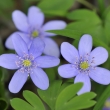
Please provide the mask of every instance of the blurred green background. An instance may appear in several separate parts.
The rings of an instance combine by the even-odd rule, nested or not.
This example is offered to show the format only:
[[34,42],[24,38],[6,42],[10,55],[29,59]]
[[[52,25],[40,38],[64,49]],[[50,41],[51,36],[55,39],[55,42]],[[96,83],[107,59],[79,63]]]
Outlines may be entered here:
[[[59,19],[63,20],[68,24],[65,30],[61,31],[51,31],[59,35],[52,38],[58,43],[60,49],[60,47],[61,43],[65,41],[69,42],[76,46],[77,48],[79,38],[85,33],[90,34],[93,36],[94,43],[94,47],[97,46],[101,46],[105,47],[108,51],[110,54],[110,4],[110,0],[0,0],[0,54],[14,52],[13,50],[9,50],[4,46],[5,41],[9,36],[11,34],[17,30],[12,21],[11,15],[14,10],[20,10],[27,14],[28,8],[31,6],[38,6],[44,12],[45,16],[45,22],[52,20]],[[36,88],[33,84],[32,81],[28,80],[20,92],[16,94],[13,94],[9,92],[8,87],[9,82],[14,72],[14,71],[7,70],[0,67],[0,110],[13,110],[10,105],[10,99],[17,97],[22,98],[23,98],[22,94],[23,90],[28,90],[32,91],[36,93]],[[100,85],[94,82],[91,84],[95,86],[92,89],[92,91],[95,91],[98,95],[96,99],[97,100],[101,98],[99,97],[103,94],[107,87],[109,88],[108,91],[109,93],[110,87]],[[50,82],[57,79],[61,79],[58,75],[57,71],[57,67],[54,68],[45,70],[50,78]],[[110,56],[108,60],[105,64],[101,65],[102,66],[110,70]],[[60,56],[61,60],[61,64],[66,63],[68,63],[62,58],[64,57]],[[108,96],[110,96],[110,92],[103,100],[104,102]],[[73,79],[68,80],[72,83],[73,83]],[[67,81],[65,78],[63,82]],[[93,108],[89,109],[87,110],[93,110],[91,109]]]

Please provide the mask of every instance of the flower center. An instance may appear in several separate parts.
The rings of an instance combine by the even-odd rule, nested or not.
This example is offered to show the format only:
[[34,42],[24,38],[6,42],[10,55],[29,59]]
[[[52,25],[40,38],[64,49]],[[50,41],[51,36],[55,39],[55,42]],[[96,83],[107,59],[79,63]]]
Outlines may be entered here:
[[26,68],[27,67],[31,66],[31,61],[29,60],[23,60],[23,64]]
[[80,63],[80,67],[82,70],[86,70],[89,66],[88,62],[86,61]]
[[88,54],[88,53],[84,55],[79,57],[76,56],[76,60],[75,61],[72,65],[73,69],[74,67],[80,72],[78,73],[82,73],[89,74],[91,69],[95,69],[95,67],[91,65],[95,63],[95,57],[92,57],[92,59],[90,58],[90,54]]
[[37,66],[36,62],[34,60],[34,56],[32,54],[28,54],[24,53],[24,55],[22,57],[18,56],[17,57],[17,61],[15,61],[15,62],[18,68],[19,66],[20,70],[19,68],[20,72],[24,73],[25,72],[29,73],[33,73],[33,68],[36,68]]
[[37,37],[39,34],[39,32],[37,31],[33,31],[32,34],[33,37]]

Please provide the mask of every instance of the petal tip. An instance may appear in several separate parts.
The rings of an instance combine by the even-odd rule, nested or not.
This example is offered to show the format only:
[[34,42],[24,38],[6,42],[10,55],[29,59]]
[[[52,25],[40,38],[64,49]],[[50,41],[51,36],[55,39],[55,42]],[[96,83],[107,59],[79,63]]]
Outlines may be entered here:
[[42,88],[39,89],[43,90],[47,90],[49,87],[49,83],[48,85]]
[[10,92],[15,94],[19,92],[21,90],[18,91],[13,89],[11,85],[10,87],[10,83],[8,87]]
[[70,45],[69,44],[68,42],[64,42],[61,44],[61,48],[62,48],[66,45]]
[[91,38],[93,37],[89,34],[85,34],[81,37],[86,37]]
[[28,9],[31,10],[36,10],[41,12],[41,9],[36,6],[32,6]]

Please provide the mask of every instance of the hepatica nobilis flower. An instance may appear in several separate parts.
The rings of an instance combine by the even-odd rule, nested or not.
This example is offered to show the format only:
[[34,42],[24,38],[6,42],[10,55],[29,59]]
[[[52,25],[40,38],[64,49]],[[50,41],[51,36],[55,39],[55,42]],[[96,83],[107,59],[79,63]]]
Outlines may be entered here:
[[70,78],[75,77],[74,83],[75,81],[75,83],[79,82],[83,82],[84,84],[82,88],[78,93],[79,94],[81,94],[85,92],[89,92],[91,89],[91,85],[90,78],[92,79],[98,83],[104,85],[106,85],[110,83],[110,71],[106,69],[100,67],[96,67],[101,64],[102,64],[106,61],[108,57],[108,53],[106,49],[102,47],[98,47],[91,51],[92,47],[92,37],[90,35],[86,34],[82,36],[79,42],[79,45],[78,50],[72,45],[66,42],[62,43],[61,46],[61,52],[62,56],[71,64],[65,64],[63,65],[58,68],[59,75],[64,78]]
[[55,34],[47,32],[45,31],[50,30],[57,30],[62,29],[66,27],[66,23],[64,21],[60,20],[53,20],[48,22],[43,25],[44,19],[44,15],[38,7],[33,6],[31,7],[30,7],[28,11],[28,15],[27,16],[22,12],[18,10],[15,10],[12,14],[12,19],[15,25],[19,31],[14,33],[11,35],[10,35],[8,39],[7,39],[5,44],[7,48],[12,49],[14,49],[13,45],[12,40],[11,41],[12,36],[16,36],[16,33],[20,35],[27,44],[30,45],[30,44],[34,38],[40,37],[45,43],[45,47],[44,52],[45,54],[54,56],[59,57],[60,54],[58,46],[55,41],[50,38],[51,36],[55,36]]
[[26,81],[28,77],[29,76],[30,76],[34,84],[39,88],[43,90],[47,89],[49,85],[49,80],[46,74],[41,68],[48,68],[53,67],[58,65],[60,61],[59,58],[52,56],[44,55],[46,56],[41,56],[42,53],[44,49],[45,44],[44,43],[40,38],[33,40],[32,44],[31,45],[29,51],[26,44],[23,39],[19,36],[12,38],[13,44],[17,54],[4,54],[0,56],[0,66],[1,66],[8,69],[18,69],[15,73],[11,80],[9,84],[9,88],[10,92],[15,93],[19,92],[22,87]]

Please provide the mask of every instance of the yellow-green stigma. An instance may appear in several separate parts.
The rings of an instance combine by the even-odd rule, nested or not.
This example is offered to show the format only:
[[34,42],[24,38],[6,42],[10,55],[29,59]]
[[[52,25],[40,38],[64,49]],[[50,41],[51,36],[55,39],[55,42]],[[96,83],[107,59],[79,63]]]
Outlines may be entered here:
[[24,60],[23,63],[24,66],[27,67],[31,66],[31,61],[29,60]]
[[33,31],[32,34],[33,37],[37,37],[39,33],[37,32],[39,31]]
[[85,61],[80,63],[80,67],[82,70],[86,70],[89,66],[88,62]]

